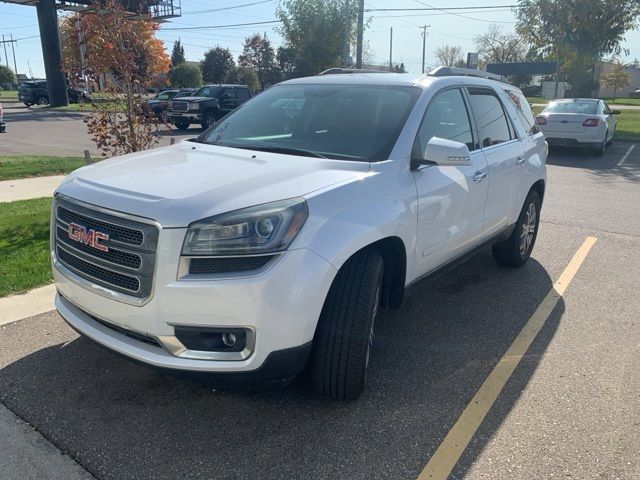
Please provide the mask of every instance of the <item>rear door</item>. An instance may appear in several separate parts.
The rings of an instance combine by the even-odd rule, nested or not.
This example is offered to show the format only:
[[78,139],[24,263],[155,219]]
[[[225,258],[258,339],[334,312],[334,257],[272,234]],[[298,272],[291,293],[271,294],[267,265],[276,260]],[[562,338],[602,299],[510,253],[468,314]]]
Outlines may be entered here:
[[233,110],[237,107],[237,98],[235,88],[231,87],[226,87],[221,90],[220,96],[220,103],[221,110],[224,114]]
[[506,111],[499,94],[490,87],[468,87],[466,88],[478,135],[479,146],[486,159],[488,167],[488,178],[489,184],[485,212],[485,234],[490,235],[499,231],[510,224],[515,201],[520,198],[520,190],[522,186],[524,174],[522,166],[524,162],[524,153],[522,144]]
[[237,104],[238,106],[245,102],[251,98],[251,94],[248,88],[236,87]]
[[617,121],[610,108],[603,100],[602,105],[602,113],[605,117],[605,120],[607,124],[608,132],[608,137],[613,138],[615,131]]

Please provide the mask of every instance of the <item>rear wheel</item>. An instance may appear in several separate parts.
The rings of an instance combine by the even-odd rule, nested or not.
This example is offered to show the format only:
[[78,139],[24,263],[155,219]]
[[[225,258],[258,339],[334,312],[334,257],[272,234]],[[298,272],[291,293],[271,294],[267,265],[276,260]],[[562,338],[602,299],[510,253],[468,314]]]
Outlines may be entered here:
[[39,96],[37,100],[38,105],[45,105],[49,104],[49,99],[45,96]]
[[182,121],[177,121],[179,122],[174,122],[174,126],[175,125],[177,129],[182,130],[186,130],[189,128],[190,124],[190,122]]
[[608,130],[605,134],[603,139],[600,145],[596,147],[594,147],[594,153],[598,156],[604,156],[606,149],[606,147],[608,144],[607,140],[608,136]]
[[537,192],[531,191],[526,199],[515,227],[509,238],[503,242],[497,243],[492,246],[492,254],[498,264],[511,267],[519,267],[525,264],[528,260],[535,243],[537,236],[540,214],[541,202]]
[[318,392],[336,399],[355,399],[361,394],[365,387],[375,321],[381,301],[383,262],[382,256],[376,251],[364,251],[355,255],[345,263],[338,273],[331,287],[323,308],[316,331],[310,367],[311,376],[314,386]]

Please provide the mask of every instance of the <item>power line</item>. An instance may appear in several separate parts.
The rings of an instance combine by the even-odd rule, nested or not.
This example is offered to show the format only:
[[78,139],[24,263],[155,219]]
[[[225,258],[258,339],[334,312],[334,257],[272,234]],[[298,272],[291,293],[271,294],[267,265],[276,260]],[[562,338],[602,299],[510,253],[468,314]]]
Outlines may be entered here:
[[[494,20],[488,20],[465,16],[455,12],[450,12],[449,9],[441,8],[430,5],[419,0],[413,0],[416,2],[427,7],[454,15],[463,18],[478,21],[490,23],[497,23],[514,24],[518,22],[510,22]],[[452,9],[454,8],[456,7],[452,7]]]
[[[429,7],[415,8],[371,8],[365,9],[365,12],[375,12],[398,11],[429,11],[444,10],[443,8],[428,6]],[[490,6],[479,6],[457,7],[446,7],[446,11],[455,10],[486,10],[502,8],[519,8],[519,5],[494,5]]]
[[214,25],[191,27],[181,27],[163,28],[159,31],[176,31],[193,30],[204,29],[225,28],[238,27],[260,25],[264,25],[280,23],[280,20],[270,20],[272,21],[251,22],[247,23],[243,23],[222,25]]
[[263,0],[254,2],[238,5],[233,6],[202,10],[182,12],[182,15],[199,14],[230,10],[235,9],[261,4],[273,2],[275,0]]

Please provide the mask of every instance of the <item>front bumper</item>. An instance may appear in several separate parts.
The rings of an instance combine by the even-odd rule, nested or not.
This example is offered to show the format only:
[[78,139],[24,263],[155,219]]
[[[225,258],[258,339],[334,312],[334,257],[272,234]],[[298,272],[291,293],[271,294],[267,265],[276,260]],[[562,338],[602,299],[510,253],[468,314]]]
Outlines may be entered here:
[[[107,293],[99,286],[83,285],[53,257],[53,273],[59,293],[56,300],[56,307],[64,319],[76,330],[99,343],[123,355],[150,365],[180,370],[233,373],[256,371],[278,352],[301,348],[312,341],[317,323],[325,298],[336,272],[334,267],[309,249],[298,249],[285,252],[268,268],[255,274],[246,273],[199,277],[190,274],[178,280],[179,253],[186,229],[166,229],[161,231],[152,297],[142,305],[126,303]],[[244,358],[216,359],[210,353],[187,350],[176,344],[174,326],[192,326],[222,328],[243,328],[251,330],[254,335],[252,348]],[[154,339],[159,345],[153,345],[119,332],[118,329]],[[107,328],[105,322],[117,328]]]
[[202,121],[202,115],[199,113],[187,113],[189,112],[182,113],[178,113],[173,111],[169,111],[171,122],[182,121],[188,121],[193,123],[197,123]]

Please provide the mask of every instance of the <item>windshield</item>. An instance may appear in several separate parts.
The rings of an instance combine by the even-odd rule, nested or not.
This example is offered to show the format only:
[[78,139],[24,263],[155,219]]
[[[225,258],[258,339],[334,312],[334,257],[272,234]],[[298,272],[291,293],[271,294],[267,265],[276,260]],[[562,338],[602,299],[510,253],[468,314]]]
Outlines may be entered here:
[[591,115],[597,113],[597,101],[584,100],[586,101],[572,101],[552,102],[545,108],[544,113],[558,113],[581,114],[587,114]]
[[220,87],[214,86],[206,86],[201,88],[195,92],[194,96],[199,97],[212,97],[212,98],[217,96],[220,90]]
[[283,153],[302,154],[338,159],[374,161],[387,159],[400,132],[421,91],[419,88],[399,86],[345,85],[285,85],[274,87],[262,93],[222,120],[211,129],[206,131],[197,139],[201,142],[238,148],[278,151]]

